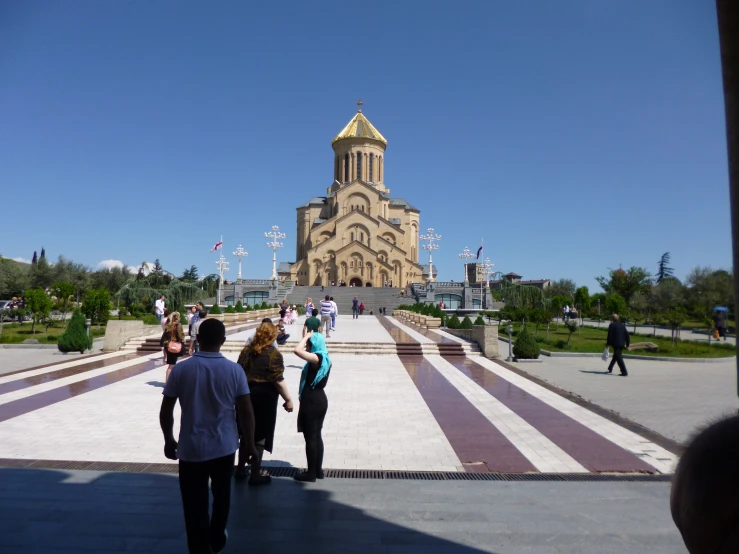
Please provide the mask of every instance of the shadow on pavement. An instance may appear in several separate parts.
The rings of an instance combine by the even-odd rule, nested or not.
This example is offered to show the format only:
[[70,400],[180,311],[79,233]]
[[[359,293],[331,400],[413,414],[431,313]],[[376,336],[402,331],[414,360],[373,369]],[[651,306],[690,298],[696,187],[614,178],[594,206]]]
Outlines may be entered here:
[[578,370],[582,373],[590,374],[603,375],[614,375],[605,370],[601,370],[597,371],[593,370]]
[[[171,475],[0,468],[0,552],[48,553],[53,552],[147,552],[180,554],[187,551],[177,476]],[[244,483],[234,484],[229,523],[229,542],[225,552],[300,553],[343,554],[352,553],[481,554],[485,552],[372,516],[355,507],[332,500],[331,479],[311,485],[298,483],[290,479],[275,478],[270,486],[251,488]],[[372,481],[364,481],[356,485],[356,499],[362,499],[372,492]],[[410,514],[396,511],[386,513],[388,519],[409,518]],[[422,518],[414,520],[433,530],[434,519]],[[379,497],[378,511],[385,514],[383,500]]]

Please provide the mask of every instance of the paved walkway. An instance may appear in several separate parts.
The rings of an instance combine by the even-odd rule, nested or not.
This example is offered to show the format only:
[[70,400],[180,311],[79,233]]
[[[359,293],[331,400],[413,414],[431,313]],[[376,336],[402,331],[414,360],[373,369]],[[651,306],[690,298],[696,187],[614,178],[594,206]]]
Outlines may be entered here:
[[[596,404],[614,411],[627,418],[676,441],[685,442],[696,428],[723,415],[734,414],[739,406],[737,395],[737,369],[736,358],[713,363],[661,362],[630,359],[626,361],[629,377],[623,378],[617,375],[617,368],[612,375],[606,373],[607,363],[597,358],[551,357],[541,356],[542,362],[513,364],[528,373]],[[500,352],[507,352],[508,344],[500,341]]]
[[[677,457],[646,439],[526,379],[502,365],[484,358],[442,355],[415,356],[335,354],[328,393],[330,406],[324,428],[327,468],[507,472],[576,473],[593,472],[671,472]],[[157,417],[165,366],[159,366],[161,354],[135,356],[115,353],[44,367],[0,377],[0,458],[165,463]],[[413,329],[390,317],[355,319],[340,315],[335,336],[329,342],[354,335],[406,343],[457,343],[437,332]],[[279,410],[274,452],[266,458],[270,464],[303,467],[305,458],[303,437],[297,433],[296,415]],[[286,381],[296,397],[302,363],[289,349],[285,349]],[[235,360],[239,353],[226,354]]]
[[[318,554],[597,554],[648,552],[652,554],[681,554],[687,552],[669,515],[669,483],[573,483],[437,482],[328,479],[309,485],[277,477],[269,487],[255,488],[234,484],[227,552],[248,552]],[[95,552],[150,552],[160,554],[180,554],[186,550],[181,503],[176,477],[170,475],[40,470],[0,469],[0,552],[37,554]]]
[[[691,340],[708,342],[708,335],[704,333],[694,333],[692,330],[680,329],[680,338],[683,340]],[[607,329],[609,321],[604,320],[599,324],[597,320],[584,319],[585,326]],[[650,335],[655,334],[655,329],[653,326],[641,325],[636,325],[636,332]],[[657,328],[656,333],[658,336],[671,337],[672,333],[670,329],[665,329]],[[730,344],[736,344],[736,337],[727,337],[726,342]],[[628,332],[633,332],[635,327],[631,324],[627,324]],[[711,343],[716,341],[712,338]]]

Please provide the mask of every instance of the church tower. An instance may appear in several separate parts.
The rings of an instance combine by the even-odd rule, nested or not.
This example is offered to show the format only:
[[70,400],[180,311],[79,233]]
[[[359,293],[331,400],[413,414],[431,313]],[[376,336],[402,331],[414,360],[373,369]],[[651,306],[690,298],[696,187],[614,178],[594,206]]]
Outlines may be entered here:
[[297,209],[297,229],[296,262],[290,265],[289,278],[303,286],[328,285],[332,282],[357,286],[382,286],[386,283],[402,288],[406,283],[421,280],[422,268],[418,263],[419,211],[402,198],[392,198],[385,184],[384,160],[387,141],[364,115],[360,100],[357,113],[333,140],[333,182],[327,189],[326,196],[313,198]]

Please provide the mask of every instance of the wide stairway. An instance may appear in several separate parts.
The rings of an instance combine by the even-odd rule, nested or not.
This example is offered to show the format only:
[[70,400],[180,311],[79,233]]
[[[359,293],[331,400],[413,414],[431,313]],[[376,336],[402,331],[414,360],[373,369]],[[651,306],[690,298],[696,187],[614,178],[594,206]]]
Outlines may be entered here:
[[337,304],[340,314],[351,314],[352,302],[355,296],[364,304],[366,315],[372,310],[377,314],[379,308],[385,307],[389,316],[394,308],[401,305],[414,303],[414,299],[400,296],[401,288],[361,287],[350,287],[326,286],[322,292],[321,287],[307,286],[293,287],[292,292],[287,295],[288,302],[302,307],[307,298],[312,298],[315,305],[327,295],[332,296]]

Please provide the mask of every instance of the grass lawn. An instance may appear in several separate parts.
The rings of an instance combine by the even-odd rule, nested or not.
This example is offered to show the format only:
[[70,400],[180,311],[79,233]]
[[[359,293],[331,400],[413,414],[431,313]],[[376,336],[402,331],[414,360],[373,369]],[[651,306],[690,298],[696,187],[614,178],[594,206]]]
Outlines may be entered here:
[[[541,325],[536,336],[541,348],[551,351],[558,352],[603,353],[607,334],[607,328],[602,329],[583,327],[572,335],[569,346],[565,346],[570,331],[562,324],[555,330],[555,325],[551,323],[548,339],[546,337],[546,328]],[[712,343],[709,347],[707,342],[687,341],[678,341],[673,345],[669,337],[665,337],[630,333],[632,343],[645,342],[651,342],[658,345],[660,352],[652,353],[642,350],[629,352],[636,355],[656,356],[695,357],[706,357],[710,358],[734,356],[736,352],[734,345],[719,343]],[[535,332],[535,325],[529,323],[527,326],[530,332]],[[514,324],[514,338],[518,333],[519,324]],[[502,336],[507,338],[507,331]]]
[[[44,326],[37,324],[35,328],[35,334],[31,334],[32,322],[26,322],[21,324],[5,322],[2,326],[2,334],[0,334],[0,344],[19,344],[28,339],[34,339],[38,340],[40,344],[56,344],[59,336],[63,333],[67,324],[57,321],[54,327],[49,327],[47,335]],[[97,325],[93,325],[90,330],[93,338],[105,336],[105,326],[101,326],[99,330]]]

